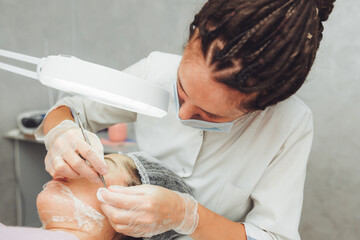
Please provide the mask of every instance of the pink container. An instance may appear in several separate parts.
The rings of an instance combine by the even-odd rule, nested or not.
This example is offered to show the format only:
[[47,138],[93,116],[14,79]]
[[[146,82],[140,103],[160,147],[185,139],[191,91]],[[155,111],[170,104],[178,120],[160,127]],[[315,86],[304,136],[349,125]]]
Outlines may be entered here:
[[125,141],[127,137],[127,124],[125,123],[120,123],[113,125],[108,128],[108,132],[109,140],[115,142]]

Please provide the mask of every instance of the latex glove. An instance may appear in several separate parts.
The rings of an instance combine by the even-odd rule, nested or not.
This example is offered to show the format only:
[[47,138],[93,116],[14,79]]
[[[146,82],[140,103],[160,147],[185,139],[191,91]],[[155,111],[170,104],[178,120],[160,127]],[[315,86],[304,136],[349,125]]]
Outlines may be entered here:
[[132,187],[112,186],[108,189],[102,188],[98,189],[97,198],[102,202],[101,206],[103,211],[108,218],[113,228],[118,232],[129,236],[138,237],[150,237],[167,231],[172,229],[181,234],[192,234],[195,230],[197,226],[199,217],[197,213],[198,203],[193,197],[187,194],[169,190],[158,186],[148,185],[141,185]]
[[[86,130],[85,131],[89,139],[91,146],[85,142],[85,141],[80,128],[75,122],[69,120],[65,120],[47,133],[44,139],[45,145],[48,151],[45,160],[45,170],[54,178],[67,178],[72,179],[80,177],[84,177],[93,182],[99,183],[101,181],[97,174],[97,171],[104,176],[107,172],[107,167],[104,158],[103,147],[97,135]],[[79,155],[80,153],[91,165],[90,167]]]

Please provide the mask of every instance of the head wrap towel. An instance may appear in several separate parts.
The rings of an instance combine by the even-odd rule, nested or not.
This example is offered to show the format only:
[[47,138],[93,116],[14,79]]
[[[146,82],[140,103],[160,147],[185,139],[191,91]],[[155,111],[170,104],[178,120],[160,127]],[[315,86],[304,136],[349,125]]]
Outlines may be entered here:
[[[135,152],[127,154],[134,162],[141,177],[142,184],[148,184],[160,186],[166,188],[170,190],[188,194],[193,195],[191,190],[189,186],[185,183],[183,179],[170,170],[163,166],[160,161],[156,159],[148,154],[144,152]],[[149,240],[170,240],[182,235],[172,230],[160,234],[150,237],[145,239]]]

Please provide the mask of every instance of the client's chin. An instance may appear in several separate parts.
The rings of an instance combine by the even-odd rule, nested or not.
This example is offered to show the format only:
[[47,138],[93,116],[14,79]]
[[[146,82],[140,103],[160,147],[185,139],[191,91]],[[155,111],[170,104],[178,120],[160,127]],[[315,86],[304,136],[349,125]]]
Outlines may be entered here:
[[93,208],[77,198],[68,187],[59,181],[51,181],[42,187],[45,189],[37,196],[37,205],[39,217],[45,229],[54,230],[66,229],[84,232],[85,233],[93,233],[94,231],[99,232],[103,229],[105,218],[104,216]]

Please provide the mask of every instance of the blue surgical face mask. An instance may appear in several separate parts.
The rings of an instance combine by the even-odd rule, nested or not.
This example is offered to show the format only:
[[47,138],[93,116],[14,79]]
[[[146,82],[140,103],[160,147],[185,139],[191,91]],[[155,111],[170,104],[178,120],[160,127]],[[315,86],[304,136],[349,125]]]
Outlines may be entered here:
[[174,96],[176,112],[177,117],[183,125],[202,130],[207,131],[220,132],[229,133],[233,125],[237,120],[231,122],[217,123],[200,120],[191,119],[187,120],[184,120],[179,117],[179,111],[180,107],[178,95],[177,84],[176,79],[173,83]]

